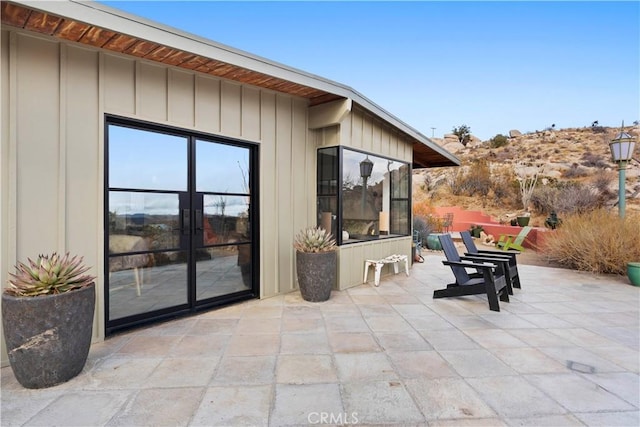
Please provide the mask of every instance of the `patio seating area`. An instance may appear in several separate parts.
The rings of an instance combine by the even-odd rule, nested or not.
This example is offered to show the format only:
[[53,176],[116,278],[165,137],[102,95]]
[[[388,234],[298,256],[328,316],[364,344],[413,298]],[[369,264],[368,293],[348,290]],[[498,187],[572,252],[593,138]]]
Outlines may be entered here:
[[626,277],[594,275],[568,270],[518,264],[522,285],[496,313],[488,310],[486,294],[433,300],[433,291],[451,281],[451,269],[442,264],[442,253],[425,253],[423,263],[413,264],[410,277],[400,274],[383,277],[378,288],[372,282],[343,291],[333,291],[329,302],[305,303],[298,292],[262,300],[254,300],[194,316],[123,333],[93,345],[84,371],[71,381],[48,389],[30,391],[19,386],[9,367],[1,368],[1,426],[73,425],[94,426],[201,426],[338,424],[456,426],[460,425],[505,426],[635,426],[640,425],[640,288],[628,285]]

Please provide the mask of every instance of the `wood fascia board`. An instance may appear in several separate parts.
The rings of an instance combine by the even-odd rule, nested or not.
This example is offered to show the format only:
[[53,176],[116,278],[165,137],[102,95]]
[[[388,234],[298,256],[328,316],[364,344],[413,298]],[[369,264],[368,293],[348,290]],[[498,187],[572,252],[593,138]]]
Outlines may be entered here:
[[461,164],[457,158],[416,130],[348,86],[236,49],[223,45],[190,33],[127,13],[93,1],[66,0],[62,1],[8,0],[9,2],[26,6],[33,9],[65,18],[82,22],[112,31],[204,57],[213,59],[284,80],[312,88],[352,100],[417,141],[423,144],[455,164]]
[[311,107],[308,108],[309,112],[308,125],[309,129],[318,129],[335,125],[340,124],[345,117],[349,114],[352,108],[352,101],[349,97],[345,99],[331,102]]
[[307,86],[341,96],[349,97],[350,89],[340,84],[306,72],[236,49],[184,31],[130,14],[93,1],[78,1],[74,0],[58,1],[8,0],[14,3],[21,4],[33,9],[96,26],[133,37],[149,41],[204,57],[214,59],[291,82]]

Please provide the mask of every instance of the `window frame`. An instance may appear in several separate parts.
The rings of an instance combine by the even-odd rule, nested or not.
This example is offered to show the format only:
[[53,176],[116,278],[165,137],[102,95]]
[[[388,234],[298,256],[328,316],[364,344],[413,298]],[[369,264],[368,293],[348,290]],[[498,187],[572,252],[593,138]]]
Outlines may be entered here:
[[[339,246],[376,241],[410,237],[412,232],[411,228],[412,190],[412,162],[402,160],[368,151],[350,147],[337,145],[318,148],[316,165],[317,169],[316,178],[316,202],[317,210],[316,214],[317,222],[317,226],[322,226],[322,216],[320,198],[324,199],[334,197],[337,199],[335,203],[336,206],[335,221],[332,221],[332,229],[336,242]],[[344,227],[344,192],[343,188],[344,176],[344,150],[390,161],[397,162],[407,167],[407,197],[392,197],[394,180],[391,174],[389,176],[389,195],[384,197],[388,197],[389,205],[389,234],[385,235],[377,234],[368,239],[348,239],[351,241],[344,241],[342,231]],[[331,168],[337,172],[337,180],[335,193],[320,192],[321,180],[321,175],[320,160],[322,152],[327,150],[337,150],[336,157],[337,168],[335,167]],[[404,233],[392,233],[392,220],[391,207],[394,202],[402,202],[406,202],[407,207],[405,212],[407,220],[406,229]]]

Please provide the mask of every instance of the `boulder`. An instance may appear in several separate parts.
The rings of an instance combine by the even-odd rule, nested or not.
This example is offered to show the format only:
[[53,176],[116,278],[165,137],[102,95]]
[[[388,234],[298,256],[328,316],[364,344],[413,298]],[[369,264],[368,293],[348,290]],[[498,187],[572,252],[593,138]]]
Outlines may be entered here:
[[468,142],[467,147],[474,147],[482,145],[482,140],[474,135],[472,135],[471,134],[469,144]]
[[445,141],[445,143],[443,146],[446,150],[452,153],[456,153],[462,150],[464,150],[465,146],[461,143],[457,141],[455,142],[449,142]]
[[520,131],[515,129],[509,131],[509,137],[513,138],[522,135]]

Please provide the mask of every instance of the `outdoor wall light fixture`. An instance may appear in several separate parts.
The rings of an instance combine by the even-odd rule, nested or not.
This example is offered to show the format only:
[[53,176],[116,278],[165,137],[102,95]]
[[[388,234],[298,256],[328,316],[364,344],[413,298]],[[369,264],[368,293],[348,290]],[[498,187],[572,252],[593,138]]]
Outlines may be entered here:
[[618,164],[619,180],[619,199],[618,203],[619,217],[624,219],[625,213],[626,202],[625,199],[626,195],[625,188],[626,170],[627,164],[632,158],[635,147],[635,141],[633,137],[624,131],[624,121],[620,131],[616,136],[609,144],[613,162]]

